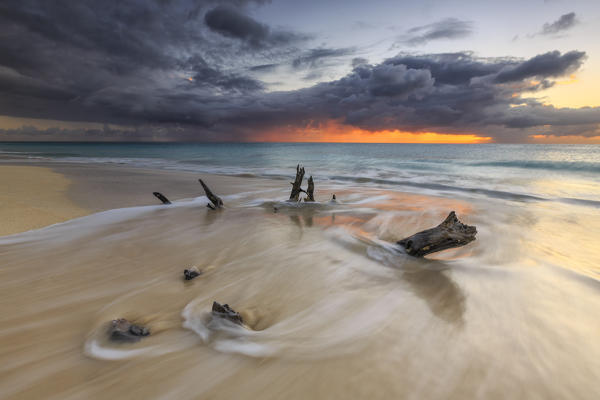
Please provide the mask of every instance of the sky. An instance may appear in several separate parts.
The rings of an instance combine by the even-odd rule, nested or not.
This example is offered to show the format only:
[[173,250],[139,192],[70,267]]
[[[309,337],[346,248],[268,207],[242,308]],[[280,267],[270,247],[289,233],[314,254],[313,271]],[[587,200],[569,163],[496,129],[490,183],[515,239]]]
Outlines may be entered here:
[[293,0],[3,0],[0,4],[0,141],[221,141],[483,143],[600,143],[600,1],[594,0],[423,0],[417,1]]

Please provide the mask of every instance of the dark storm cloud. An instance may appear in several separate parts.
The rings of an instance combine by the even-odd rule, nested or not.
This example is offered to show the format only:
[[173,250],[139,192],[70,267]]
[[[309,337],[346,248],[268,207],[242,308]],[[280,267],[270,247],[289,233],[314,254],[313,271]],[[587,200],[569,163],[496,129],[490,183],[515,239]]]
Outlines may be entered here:
[[455,18],[447,18],[437,22],[409,29],[400,39],[398,43],[410,46],[416,46],[423,45],[433,40],[446,39],[455,39],[467,37],[473,32],[473,23]]
[[571,51],[562,55],[557,50],[536,56],[516,66],[504,68],[495,78],[496,82],[505,83],[505,82],[518,81],[534,77],[538,77],[542,78],[562,76],[579,68],[585,59],[586,53],[579,51]]
[[561,15],[559,19],[551,23],[545,23],[542,28],[540,34],[545,35],[554,35],[569,29],[575,26],[578,22],[576,18],[576,14],[573,12]]
[[[527,98],[528,94],[551,86],[556,78],[574,72],[586,58],[583,52],[550,52],[525,60],[510,58],[479,58],[469,52],[413,55],[401,54],[374,65],[363,59],[354,59],[351,71],[340,78],[293,91],[266,92],[264,83],[255,77],[261,72],[287,69],[317,79],[330,64],[347,66],[355,50],[324,47],[314,48],[250,17],[244,1],[143,0],[117,1],[77,1],[5,0],[0,5],[0,110],[4,116],[104,123],[118,125],[118,129],[91,129],[84,131],[53,129],[44,131],[28,128],[0,131],[0,138],[119,140],[250,140],[262,132],[280,127],[299,127],[332,120],[369,130],[389,129],[488,134],[499,140],[518,141],[533,133],[545,132],[590,135],[599,134],[600,108],[558,109]],[[466,34],[471,26],[458,24],[427,25],[412,32],[429,40]],[[211,13],[225,8],[227,19],[206,26]]]
[[77,95],[60,87],[50,85],[42,81],[36,80],[20,74],[14,70],[0,67],[0,87],[5,95],[10,96],[20,96],[43,99],[61,101],[73,99]]
[[268,72],[272,71],[277,68],[280,65],[275,63],[269,63],[271,64],[266,64],[256,65],[249,68],[250,71],[259,72]]
[[264,85],[262,82],[246,76],[231,73],[227,73],[212,67],[206,61],[200,57],[195,57],[191,69],[194,73],[194,74],[190,81],[196,86],[202,86],[206,87],[215,86],[227,90],[251,91],[264,89]]
[[358,66],[368,64],[368,60],[365,58],[360,57],[356,57],[352,59],[351,64],[353,68],[358,67]]
[[[551,78],[567,73],[578,66],[583,54],[574,57],[569,53],[563,54],[551,52],[552,60],[571,60],[561,63],[562,68],[550,69],[539,67],[547,57],[543,55],[527,60],[503,59],[479,59],[468,53],[439,54],[416,56],[400,56],[389,59],[378,65],[360,64],[349,74],[339,80],[321,83],[311,87],[291,92],[267,93],[260,96],[256,106],[245,105],[215,123],[214,128],[238,128],[242,136],[253,130],[259,131],[281,125],[303,126],[316,121],[338,120],[343,123],[369,130],[383,130],[432,131],[459,133],[475,132],[493,136],[498,141],[524,140],[530,134],[549,132],[548,126],[553,127],[552,134],[579,134],[588,136],[600,134],[600,108],[576,109],[559,109],[541,104],[537,100],[523,97],[528,93],[549,87],[552,83]],[[537,81],[541,76],[549,78]]]
[[507,65],[511,65],[510,61],[505,61],[493,63],[485,62],[476,58],[470,53],[461,52],[459,53],[446,53],[421,56],[403,55],[388,59],[383,63],[397,65],[403,64],[410,68],[417,69],[425,69],[430,71],[435,78],[437,84],[451,84],[455,85],[469,83],[472,78],[490,75],[498,72],[501,67]]
[[204,20],[206,24],[210,29],[223,35],[232,38],[239,39],[256,48],[277,45],[284,45],[308,39],[308,35],[302,35],[288,31],[272,30],[268,25],[258,22],[235,7],[224,5],[216,7],[205,14]]
[[384,96],[388,97],[407,96],[412,94],[418,97],[423,96],[433,88],[434,79],[433,81],[430,71],[423,69],[408,69],[404,64],[396,65],[384,64],[371,70],[371,74],[368,85],[370,94],[377,97]]
[[[225,39],[211,36],[204,24],[204,14],[222,3],[230,7],[244,7],[249,1],[196,1],[192,0],[148,1],[55,1],[51,2],[31,0],[15,1],[8,0],[0,3],[0,108],[3,114],[12,116],[104,122],[137,123],[144,118],[188,121],[198,119],[204,112],[192,110],[202,105],[197,100],[234,93],[262,90],[263,83],[244,74],[249,63],[279,60],[289,62],[291,52],[298,53],[294,49],[280,46],[282,35],[270,33],[267,37],[277,49],[266,46],[259,52]],[[184,104],[173,103],[174,98]],[[241,16],[245,9],[239,8]],[[152,108],[162,107],[158,112]]]

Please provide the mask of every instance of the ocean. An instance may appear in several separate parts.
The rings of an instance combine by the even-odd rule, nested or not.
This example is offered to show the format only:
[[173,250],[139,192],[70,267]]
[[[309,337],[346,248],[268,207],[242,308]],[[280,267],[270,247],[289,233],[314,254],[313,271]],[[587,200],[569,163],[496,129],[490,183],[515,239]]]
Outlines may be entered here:
[[428,193],[453,194],[459,196],[498,197],[510,200],[555,201],[575,202],[600,207],[600,145],[464,144],[348,144],[322,143],[226,143],[208,144],[186,143],[155,144],[121,143],[0,143],[0,160],[20,160],[118,164],[127,166],[231,175],[289,179],[290,169],[299,163],[305,166],[315,178],[321,181],[395,187],[399,189]]
[[[111,209],[36,230],[0,237],[0,340],[0,397],[7,399],[30,398],[74,399],[91,398],[236,399],[354,399],[597,399],[600,384],[600,146],[563,145],[305,144],[259,143],[237,144],[141,144],[1,143],[0,163],[68,167],[105,168],[106,196],[119,195],[109,188],[122,171],[140,170],[151,179],[153,173],[188,174],[198,196],[171,199],[174,204],[162,205],[148,193],[146,202],[130,207]],[[453,210],[461,221],[478,228],[475,242],[418,259],[407,255],[396,241],[440,223]],[[113,343],[106,337],[110,320],[122,317],[148,328],[151,334],[136,343]],[[286,202],[298,162],[314,177],[316,203]],[[243,327],[211,315],[212,301],[228,304],[244,318]],[[197,180],[201,176],[225,202],[224,210],[209,210]],[[192,281],[183,281],[183,270],[194,265],[203,273]]]

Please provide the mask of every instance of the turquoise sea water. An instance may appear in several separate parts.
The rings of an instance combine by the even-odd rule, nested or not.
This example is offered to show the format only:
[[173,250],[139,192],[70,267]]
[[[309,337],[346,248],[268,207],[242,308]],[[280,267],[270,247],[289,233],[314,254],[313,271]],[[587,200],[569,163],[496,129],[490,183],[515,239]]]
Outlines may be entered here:
[[192,171],[246,176],[251,175],[275,178],[288,179],[297,163],[303,164],[316,180],[340,183],[394,187],[398,189],[435,194],[501,198],[520,201],[565,201],[591,206],[600,206],[600,145],[530,145],[485,144],[477,145],[428,144],[355,144],[289,143],[150,144],[116,143],[0,143],[0,160],[22,160],[120,164],[139,167]]

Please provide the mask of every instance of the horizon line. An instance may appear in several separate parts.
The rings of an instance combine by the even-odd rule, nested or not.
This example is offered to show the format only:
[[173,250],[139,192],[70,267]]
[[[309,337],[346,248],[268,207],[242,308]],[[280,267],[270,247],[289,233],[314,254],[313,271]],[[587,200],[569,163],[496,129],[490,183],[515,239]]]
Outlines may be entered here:
[[311,141],[184,141],[112,141],[110,140],[104,141],[82,140],[84,141],[64,140],[0,140],[0,144],[23,143],[64,144],[83,144],[87,143],[92,144],[355,144],[359,145],[370,144],[385,144],[438,145],[600,145],[600,143],[544,143],[522,142],[492,142],[470,143],[458,142],[454,143],[442,142],[358,142],[354,141],[346,142],[333,141],[335,142]]

